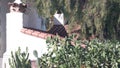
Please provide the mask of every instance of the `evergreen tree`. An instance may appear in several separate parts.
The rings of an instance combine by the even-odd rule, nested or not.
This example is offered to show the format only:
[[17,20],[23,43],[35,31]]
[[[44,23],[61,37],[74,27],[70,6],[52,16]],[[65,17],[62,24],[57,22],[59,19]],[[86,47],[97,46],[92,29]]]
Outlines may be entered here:
[[81,25],[81,33],[79,33],[83,36],[81,37],[91,37],[89,36],[93,35],[97,36],[102,39],[104,38],[109,39],[115,39],[120,40],[120,35],[119,37],[120,33],[120,0],[34,0],[34,4],[35,4],[39,14],[41,16],[44,18],[50,18],[57,10],[61,10],[64,14],[65,15],[65,19],[68,23],[69,24],[74,25],[76,23],[80,25]]

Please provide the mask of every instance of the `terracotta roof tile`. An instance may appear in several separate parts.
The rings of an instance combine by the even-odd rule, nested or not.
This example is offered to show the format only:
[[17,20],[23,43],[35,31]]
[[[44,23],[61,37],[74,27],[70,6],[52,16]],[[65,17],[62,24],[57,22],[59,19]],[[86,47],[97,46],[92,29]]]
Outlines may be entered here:
[[63,38],[63,37],[67,36],[67,33],[64,27],[65,26],[59,25],[55,25],[48,31],[43,31],[29,28],[24,28],[20,31],[23,33],[37,37],[45,39],[48,37],[52,37],[56,35],[58,35]]
[[37,37],[41,32],[35,31],[32,33],[32,35]]
[[21,29],[21,32],[25,33],[25,31],[29,30],[27,29]]
[[29,29],[24,32],[31,35],[34,31],[35,30],[33,30]]
[[38,36],[39,38],[43,38],[46,39],[48,34],[47,33],[43,33],[41,32]]

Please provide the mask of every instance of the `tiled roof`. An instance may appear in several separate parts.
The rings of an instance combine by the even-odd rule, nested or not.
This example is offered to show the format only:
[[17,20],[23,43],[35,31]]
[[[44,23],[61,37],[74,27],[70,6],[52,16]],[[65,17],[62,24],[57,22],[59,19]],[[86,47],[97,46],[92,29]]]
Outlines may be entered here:
[[65,26],[59,25],[54,25],[49,31],[45,31],[37,30],[29,28],[24,28],[20,31],[23,33],[33,36],[45,39],[48,37],[52,37],[56,35],[58,35],[63,38],[63,37],[67,36],[67,33],[64,27]]

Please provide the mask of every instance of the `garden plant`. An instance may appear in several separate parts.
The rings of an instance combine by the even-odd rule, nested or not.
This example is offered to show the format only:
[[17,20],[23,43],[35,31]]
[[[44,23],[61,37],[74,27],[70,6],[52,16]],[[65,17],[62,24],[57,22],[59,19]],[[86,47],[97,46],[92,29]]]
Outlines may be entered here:
[[34,51],[34,55],[36,56],[38,65],[39,68],[119,68],[120,66],[120,43],[118,41],[114,41],[106,40],[102,41],[97,39],[94,39],[89,41],[85,40],[81,40],[77,39],[75,41],[74,36],[76,35],[72,35],[72,36],[67,37],[64,39],[60,39],[62,38],[56,37],[48,38],[46,42],[47,42],[48,48],[48,53],[47,53],[40,57],[37,56],[37,51]]
[[31,68],[31,61],[29,60],[29,56],[28,49],[27,47],[25,52],[21,52],[20,46],[17,51],[13,52],[12,50],[11,54],[11,58],[9,58],[9,62],[10,68]]

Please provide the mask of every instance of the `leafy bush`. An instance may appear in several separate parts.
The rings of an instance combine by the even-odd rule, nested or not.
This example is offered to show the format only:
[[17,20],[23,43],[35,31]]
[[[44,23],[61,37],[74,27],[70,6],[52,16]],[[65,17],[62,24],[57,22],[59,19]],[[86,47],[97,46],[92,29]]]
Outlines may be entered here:
[[44,54],[42,57],[38,57],[37,55],[37,51],[34,51],[34,55],[38,58],[37,62],[38,61],[39,68],[119,68],[120,62],[120,43],[116,41],[108,41],[110,40],[105,41],[101,41],[97,39],[91,40],[92,41],[83,40],[79,40],[74,38],[75,35],[73,35],[64,39],[58,38],[60,37],[48,38],[46,42],[47,42],[48,46],[48,53]]
[[10,68],[31,68],[31,63],[29,59],[28,47],[27,49],[26,47],[26,52],[22,52],[21,54],[21,50],[19,46],[18,51],[15,51],[15,53],[11,52],[11,58],[9,58],[9,62]]

